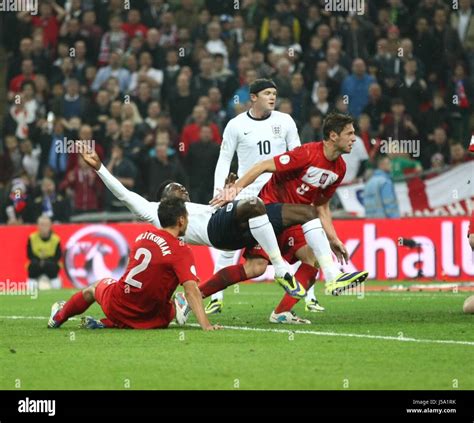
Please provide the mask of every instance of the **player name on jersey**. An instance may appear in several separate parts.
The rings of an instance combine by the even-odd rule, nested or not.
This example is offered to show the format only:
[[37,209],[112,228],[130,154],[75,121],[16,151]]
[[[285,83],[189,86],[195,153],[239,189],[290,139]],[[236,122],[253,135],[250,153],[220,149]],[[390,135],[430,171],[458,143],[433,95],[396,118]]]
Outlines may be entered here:
[[159,236],[153,233],[149,232],[146,232],[139,235],[138,236],[135,241],[146,240],[150,240],[156,243],[160,248],[163,256],[169,255],[172,254],[170,250],[169,246],[165,240]]

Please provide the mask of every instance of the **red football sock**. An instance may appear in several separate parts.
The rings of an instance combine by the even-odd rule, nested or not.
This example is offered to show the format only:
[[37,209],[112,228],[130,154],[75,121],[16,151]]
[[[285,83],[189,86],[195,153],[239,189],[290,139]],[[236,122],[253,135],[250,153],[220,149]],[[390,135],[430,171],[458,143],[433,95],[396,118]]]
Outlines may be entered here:
[[[295,277],[307,291],[314,283],[316,276],[318,272],[318,269],[305,263],[302,263],[295,274]],[[275,313],[280,313],[290,311],[296,303],[298,303],[299,299],[292,297],[286,293],[283,298],[275,310]]]
[[103,318],[99,320],[108,328],[113,328],[117,326],[111,321],[107,318]]
[[58,323],[61,324],[71,317],[76,315],[81,314],[88,309],[91,303],[87,302],[84,297],[82,291],[76,293],[66,302],[64,306],[56,315],[54,320]]
[[239,282],[244,281],[248,279],[243,264],[229,266],[219,271],[209,279],[198,286],[202,294],[202,297],[205,298],[211,295],[224,289],[229,286]]

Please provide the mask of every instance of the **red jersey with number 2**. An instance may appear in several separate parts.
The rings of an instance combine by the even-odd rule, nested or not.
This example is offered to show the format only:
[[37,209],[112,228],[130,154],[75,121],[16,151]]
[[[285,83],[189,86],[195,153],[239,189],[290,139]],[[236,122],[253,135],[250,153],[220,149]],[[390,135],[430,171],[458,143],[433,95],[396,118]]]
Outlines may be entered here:
[[198,281],[192,251],[187,245],[166,231],[155,228],[149,230],[138,235],[129,257],[129,263],[125,273],[118,282],[113,292],[113,299],[114,305],[120,312],[120,322],[134,322],[132,327],[148,329],[152,321],[165,310],[169,310],[171,297],[178,285],[190,280]]
[[334,161],[329,161],[325,156],[323,150],[323,142],[312,142],[285,153],[274,157],[276,171],[271,178],[262,189],[259,196],[266,204],[276,203],[309,204],[322,205],[330,199],[343,179],[346,171],[346,165],[341,155]]

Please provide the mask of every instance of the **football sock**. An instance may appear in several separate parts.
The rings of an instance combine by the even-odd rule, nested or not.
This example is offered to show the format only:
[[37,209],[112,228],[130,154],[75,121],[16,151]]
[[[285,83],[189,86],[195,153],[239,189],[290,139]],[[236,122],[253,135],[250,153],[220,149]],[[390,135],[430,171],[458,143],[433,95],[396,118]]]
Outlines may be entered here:
[[316,218],[302,225],[303,232],[307,243],[313,251],[323,272],[326,282],[331,282],[341,273],[332,257],[331,248],[325,232],[322,226],[320,219]]
[[107,318],[103,318],[99,320],[103,323],[106,328],[112,328],[116,327],[114,323]]
[[214,275],[209,279],[198,286],[202,294],[202,297],[205,298],[212,294],[222,290],[229,286],[239,282],[244,281],[248,279],[243,265],[240,264],[227,267],[221,270]]
[[[239,258],[241,253],[240,249],[239,251],[220,251],[215,264],[214,269],[214,274],[215,274],[224,268],[234,265]],[[223,301],[224,293],[223,291],[219,291],[211,296],[211,300],[216,300]]]
[[[302,263],[295,274],[295,277],[306,290],[310,287],[313,287],[314,281],[319,270],[305,263]],[[298,303],[299,299],[292,297],[286,293],[283,298],[275,310],[275,313],[280,313],[290,311],[294,305]]]
[[253,236],[267,254],[274,268],[276,277],[282,277],[287,273],[292,273],[288,264],[283,260],[273,228],[269,220],[268,216],[267,214],[255,217],[248,220],[250,230]]
[[316,298],[314,292],[314,283],[307,292],[305,299],[305,302],[308,303],[312,302],[312,301],[316,300]]
[[56,315],[54,319],[57,323],[61,324],[65,322],[69,318],[73,316],[81,314],[88,309],[91,304],[85,300],[82,291],[76,293],[68,300],[60,311]]

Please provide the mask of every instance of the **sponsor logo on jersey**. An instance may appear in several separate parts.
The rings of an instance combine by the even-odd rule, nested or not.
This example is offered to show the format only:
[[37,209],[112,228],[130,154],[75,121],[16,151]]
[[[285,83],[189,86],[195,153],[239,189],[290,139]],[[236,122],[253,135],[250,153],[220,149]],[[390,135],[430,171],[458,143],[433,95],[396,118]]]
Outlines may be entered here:
[[275,137],[281,137],[281,125],[277,124],[273,124],[272,126],[271,124],[272,131]]
[[289,163],[290,161],[290,157],[287,155],[283,155],[279,157],[279,160],[282,165],[285,165]]
[[190,270],[190,271],[193,275],[197,277],[197,273],[196,269],[194,265],[191,265]]
[[228,203],[230,204],[227,204],[226,208],[226,212],[230,212],[233,208],[233,203]]

